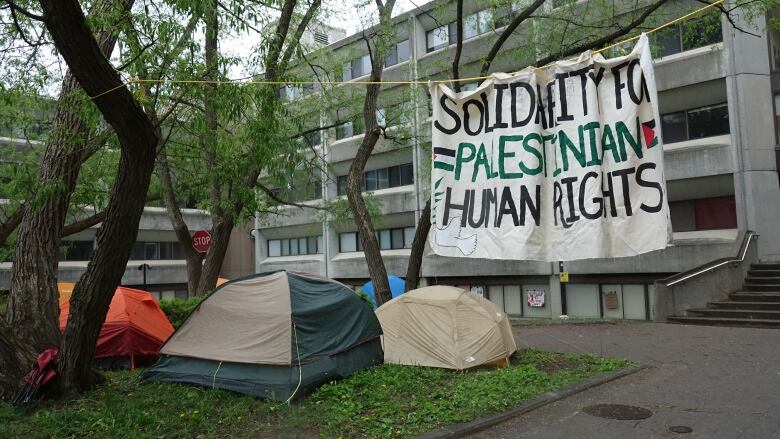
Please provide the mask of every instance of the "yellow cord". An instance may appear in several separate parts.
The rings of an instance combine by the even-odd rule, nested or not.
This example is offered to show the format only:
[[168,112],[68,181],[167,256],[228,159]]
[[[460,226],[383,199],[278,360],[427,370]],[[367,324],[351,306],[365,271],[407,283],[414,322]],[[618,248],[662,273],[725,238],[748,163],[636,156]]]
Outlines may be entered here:
[[[329,81],[325,82],[319,81],[281,81],[251,80],[178,80],[133,78],[113,88],[112,88],[90,98],[95,99],[115,91],[129,84],[136,83],[206,84],[235,84],[242,85],[247,84],[284,85],[309,85],[324,84],[337,85],[341,84],[358,85],[383,84],[394,85],[424,85],[430,83],[446,83],[480,81],[491,78],[493,76],[478,76],[455,79],[431,80],[391,81]],[[711,8],[721,4],[726,0],[718,0],[691,12],[645,32],[645,34],[650,34],[680,22]],[[641,35],[637,35],[591,52],[595,54],[600,53],[617,46],[639,39]],[[543,69],[550,66],[546,65],[535,69]]]

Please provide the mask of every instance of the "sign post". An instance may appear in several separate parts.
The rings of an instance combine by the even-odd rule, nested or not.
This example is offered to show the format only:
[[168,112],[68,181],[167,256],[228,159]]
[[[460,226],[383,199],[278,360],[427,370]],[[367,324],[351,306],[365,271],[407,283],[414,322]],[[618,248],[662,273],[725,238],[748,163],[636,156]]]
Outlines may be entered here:
[[192,245],[194,250],[200,253],[207,253],[211,246],[212,242],[211,235],[207,231],[203,230],[199,230],[194,233],[192,237]]

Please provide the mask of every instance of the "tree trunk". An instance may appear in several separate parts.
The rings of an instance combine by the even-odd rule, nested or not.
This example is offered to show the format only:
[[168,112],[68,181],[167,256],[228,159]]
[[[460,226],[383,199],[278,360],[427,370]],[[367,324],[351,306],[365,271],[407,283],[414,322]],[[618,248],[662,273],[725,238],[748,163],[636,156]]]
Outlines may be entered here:
[[192,240],[189,228],[184,220],[177,202],[176,197],[166,153],[164,151],[159,154],[158,161],[157,173],[163,189],[163,197],[167,212],[178,240],[182,247],[184,253],[187,269],[188,295],[192,296],[196,295],[201,276],[203,259],[203,255],[192,248]]
[[211,231],[212,241],[211,247],[206,255],[196,295],[204,295],[210,293],[215,288],[227,250],[234,225],[234,220],[232,216],[228,216],[224,218],[216,218]]
[[425,246],[431,225],[430,217],[431,211],[431,203],[429,198],[424,208],[421,213],[411,248],[407,270],[405,284],[405,292],[418,288],[421,268],[423,259]]
[[[13,398],[20,385],[20,378],[26,374],[30,369],[35,359],[35,348],[25,343],[25,341],[17,337],[9,336],[0,336],[0,400]],[[15,330],[4,321],[0,319],[0,334],[12,334]]]
[[[347,197],[364,251],[367,266],[374,288],[377,305],[379,306],[392,299],[386,270],[371,218],[362,195],[361,181],[366,165],[380,136],[380,129],[376,117],[377,101],[381,88],[380,83],[384,65],[385,52],[379,49],[388,45],[381,43],[374,45],[371,55],[372,67],[369,83],[366,87],[366,93],[363,109],[366,131],[358,150],[351,164],[347,180]],[[387,28],[390,24],[391,14],[394,4],[392,0],[383,5],[377,0],[380,17],[379,29]],[[383,38],[380,31],[376,38]],[[366,41],[370,49],[370,41]]]
[[[50,132],[50,139],[47,143],[39,165],[38,180],[44,190],[52,190],[39,203],[28,203],[24,205],[15,248],[11,278],[11,293],[5,318],[14,333],[3,333],[6,345],[14,345],[18,348],[27,347],[31,352],[17,354],[22,357],[28,357],[45,348],[59,344],[59,306],[57,284],[59,250],[63,228],[71,196],[76,184],[81,166],[94,150],[87,148],[90,131],[83,112],[89,104],[80,93],[79,84],[74,75],[69,71],[64,78]],[[102,57],[108,56],[116,43],[117,36],[113,29],[98,29],[95,47]],[[113,13],[116,8],[129,11],[132,0],[105,0],[96,4],[91,13],[101,16]],[[16,369],[10,364],[0,364],[0,368]],[[16,342],[10,341],[11,336],[17,338]],[[22,371],[29,366],[23,365]]]
[[93,99],[105,119],[115,130],[122,148],[116,179],[106,211],[106,218],[96,236],[96,250],[86,270],[77,283],[71,299],[71,310],[61,344],[60,365],[60,382],[65,390],[80,391],[90,386],[94,377],[90,368],[98,335],[116,287],[122,278],[136,237],[152,172],[158,139],[155,127],[104,55],[85,22],[85,18],[77,0],[41,0],[45,24],[58,50],[87,94],[91,96],[102,95]]

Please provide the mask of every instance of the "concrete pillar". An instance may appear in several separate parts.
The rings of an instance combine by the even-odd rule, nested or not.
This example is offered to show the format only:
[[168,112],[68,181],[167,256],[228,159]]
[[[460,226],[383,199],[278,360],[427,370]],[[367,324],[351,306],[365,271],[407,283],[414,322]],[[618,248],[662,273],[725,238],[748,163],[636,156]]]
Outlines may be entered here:
[[255,230],[253,231],[255,251],[255,273],[258,273],[262,271],[260,264],[268,257],[267,250],[267,240],[264,236],[259,228],[259,222],[257,218],[255,218],[255,225],[254,223]]
[[[549,286],[547,302],[551,308],[551,319],[557,319],[562,313],[563,315],[562,308],[561,285],[558,273],[550,275],[549,280]],[[554,271],[557,271],[557,266]]]
[[775,129],[773,121],[773,97],[771,91],[770,70],[767,35],[764,30],[766,23],[764,17],[757,17],[753,23],[747,23],[740,17],[735,17],[738,25],[761,36],[750,35],[735,29],[724,19],[724,42],[728,66],[727,87],[731,135],[736,169],[734,176],[738,223],[739,228],[756,231],[762,238],[758,241],[760,258],[766,260],[780,260],[780,230],[777,225],[780,220],[780,190],[775,160]]

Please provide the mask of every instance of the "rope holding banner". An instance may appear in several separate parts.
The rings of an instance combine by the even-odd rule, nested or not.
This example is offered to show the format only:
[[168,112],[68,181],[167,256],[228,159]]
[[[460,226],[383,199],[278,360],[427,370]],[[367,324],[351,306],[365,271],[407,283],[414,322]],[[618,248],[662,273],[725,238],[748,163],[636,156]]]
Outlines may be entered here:
[[[374,84],[401,85],[421,85],[445,83],[466,82],[479,81],[491,78],[493,76],[479,76],[455,79],[427,80],[392,81],[283,81],[277,80],[273,81],[261,80],[199,80],[193,79],[187,80],[143,79],[136,77],[130,79],[115,87],[90,97],[93,100],[115,91],[130,84],[153,83],[186,84],[225,84],[248,85],[252,84],[265,85],[314,85],[321,84],[338,85],[342,84],[349,85],[370,85]],[[643,33],[650,34],[685,20],[706,10],[723,4],[726,0],[717,0],[711,3]],[[591,52],[596,54],[635,40],[640,39],[640,34]],[[543,69],[549,66],[541,66],[534,69]]]

